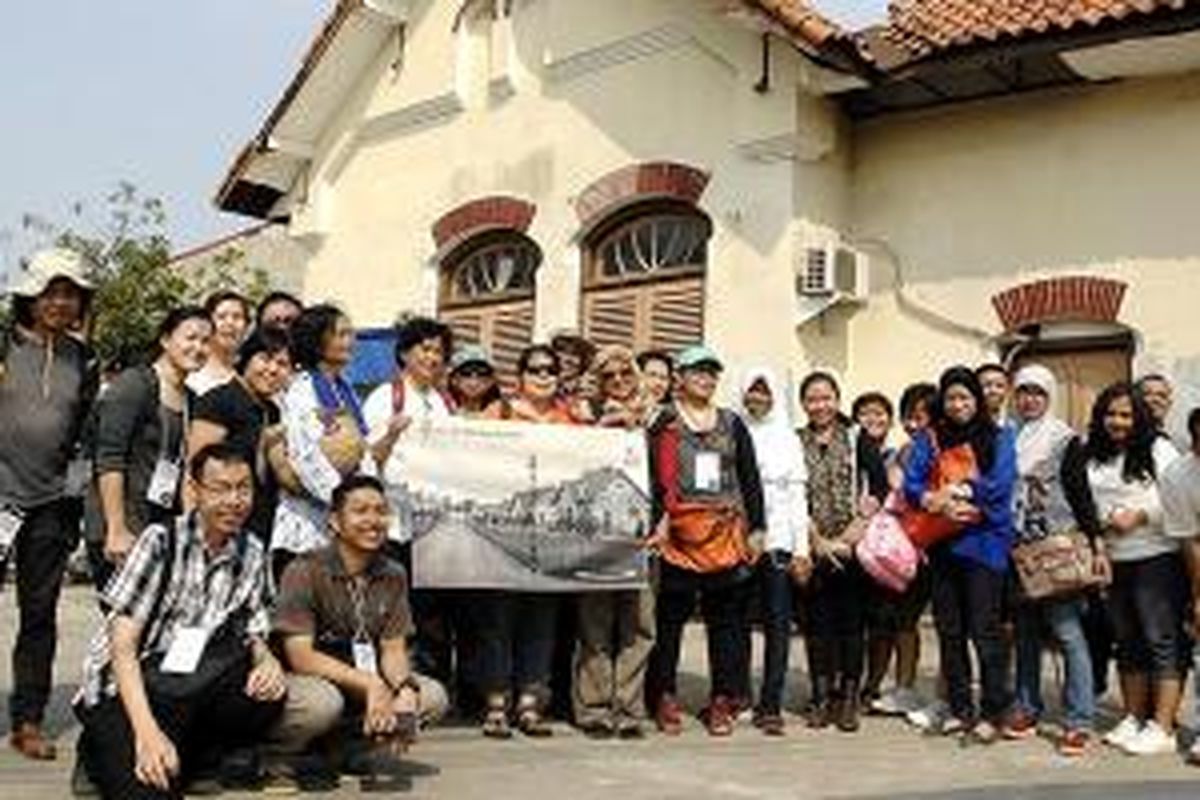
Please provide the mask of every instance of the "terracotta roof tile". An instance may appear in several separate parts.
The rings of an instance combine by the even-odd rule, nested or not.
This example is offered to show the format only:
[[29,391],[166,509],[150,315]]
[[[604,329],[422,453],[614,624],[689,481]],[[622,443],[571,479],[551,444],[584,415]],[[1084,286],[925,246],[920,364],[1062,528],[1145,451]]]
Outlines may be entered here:
[[818,47],[833,39],[846,37],[848,33],[832,21],[817,11],[806,0],[745,0],[745,5],[760,10],[786,30],[790,34],[802,41]]
[[890,21],[886,33],[888,39],[906,49],[918,58],[954,48],[1034,35],[1069,31],[1166,9],[1178,10],[1194,0],[894,0],[889,10]]

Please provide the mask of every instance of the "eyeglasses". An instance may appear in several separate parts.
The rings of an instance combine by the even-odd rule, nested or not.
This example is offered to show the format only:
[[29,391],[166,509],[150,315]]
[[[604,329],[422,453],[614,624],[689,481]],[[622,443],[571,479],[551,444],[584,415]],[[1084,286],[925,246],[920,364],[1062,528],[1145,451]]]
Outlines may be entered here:
[[251,499],[253,495],[253,486],[250,484],[207,484],[201,483],[200,485],[203,490],[222,500],[226,500],[243,501]]
[[530,365],[525,369],[525,374],[537,377],[555,377],[559,374],[559,370],[552,365]]

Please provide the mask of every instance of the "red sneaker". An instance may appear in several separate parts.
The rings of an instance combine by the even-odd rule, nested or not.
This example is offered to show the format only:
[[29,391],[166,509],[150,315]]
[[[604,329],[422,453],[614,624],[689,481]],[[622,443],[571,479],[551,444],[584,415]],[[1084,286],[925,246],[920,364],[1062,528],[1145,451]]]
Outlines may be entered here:
[[1090,737],[1087,731],[1075,729],[1071,730],[1067,730],[1059,741],[1058,746],[1058,750],[1059,754],[1065,757],[1079,757],[1085,755],[1090,741]]
[[719,737],[728,737],[733,733],[737,711],[735,703],[725,696],[717,696],[712,699],[705,715],[705,724],[710,736]]
[[1018,710],[1012,712],[1005,721],[1002,728],[1004,738],[1008,740],[1024,740],[1036,736],[1038,722],[1036,718],[1024,711]]
[[675,736],[682,734],[683,720],[683,708],[674,696],[668,694],[662,696],[658,704],[655,716],[655,721],[658,728],[664,735]]

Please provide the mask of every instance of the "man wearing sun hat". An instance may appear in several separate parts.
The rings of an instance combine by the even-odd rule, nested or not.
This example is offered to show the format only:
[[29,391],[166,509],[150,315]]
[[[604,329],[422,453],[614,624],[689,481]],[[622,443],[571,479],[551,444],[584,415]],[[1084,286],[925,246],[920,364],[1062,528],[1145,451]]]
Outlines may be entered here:
[[11,289],[14,322],[0,366],[0,559],[14,561],[20,624],[13,655],[13,690],[10,700],[11,746],[30,759],[53,760],[56,746],[42,734],[41,724],[50,689],[55,648],[57,603],[67,559],[77,540],[78,524],[65,501],[67,466],[77,446],[82,424],[97,383],[89,348],[78,337],[94,289],[86,274],[87,262],[80,254],[62,248],[37,252],[17,276]]

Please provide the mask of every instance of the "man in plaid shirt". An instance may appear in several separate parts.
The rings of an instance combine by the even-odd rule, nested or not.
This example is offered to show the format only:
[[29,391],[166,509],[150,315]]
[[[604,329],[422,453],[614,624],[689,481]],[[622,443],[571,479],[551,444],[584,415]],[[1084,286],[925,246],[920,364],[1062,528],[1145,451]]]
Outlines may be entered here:
[[264,602],[264,560],[262,546],[242,529],[252,506],[254,479],[243,454],[223,443],[201,449],[191,460],[189,479],[197,502],[195,513],[178,519],[173,526],[153,525],[144,530],[122,568],[101,596],[108,617],[93,639],[84,667],[84,684],[76,708],[84,727],[78,751],[85,770],[105,798],[179,798],[189,779],[214,768],[227,748],[254,746],[281,713],[286,688],[282,668],[264,643],[270,624]]

